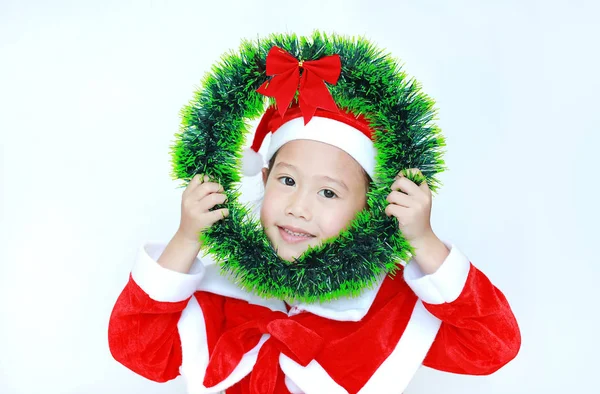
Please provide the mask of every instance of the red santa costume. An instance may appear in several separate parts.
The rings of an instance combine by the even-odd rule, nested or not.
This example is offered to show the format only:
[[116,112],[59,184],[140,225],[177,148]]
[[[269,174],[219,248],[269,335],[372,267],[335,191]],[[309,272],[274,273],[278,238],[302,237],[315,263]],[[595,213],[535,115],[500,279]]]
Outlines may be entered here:
[[[225,390],[227,394],[257,393],[362,394],[401,393],[421,365],[453,373],[477,375],[491,374],[514,358],[520,347],[519,328],[505,297],[470,261],[455,245],[448,242],[449,254],[436,273],[424,275],[415,261],[409,261],[398,275],[381,277],[375,287],[366,290],[357,298],[344,298],[322,303],[295,303],[288,305],[278,299],[265,299],[242,290],[219,271],[216,265],[205,265],[197,258],[188,274],[169,271],[156,262],[166,245],[148,242],[140,250],[128,283],[118,298],[110,319],[109,344],[114,358],[131,370],[153,381],[164,382],[183,374],[190,394],[215,393]],[[350,121],[317,116],[306,125],[298,118],[284,122],[272,138],[269,156],[287,141],[304,138],[330,143],[350,153],[371,176],[373,172],[373,147],[363,131],[357,130]]]

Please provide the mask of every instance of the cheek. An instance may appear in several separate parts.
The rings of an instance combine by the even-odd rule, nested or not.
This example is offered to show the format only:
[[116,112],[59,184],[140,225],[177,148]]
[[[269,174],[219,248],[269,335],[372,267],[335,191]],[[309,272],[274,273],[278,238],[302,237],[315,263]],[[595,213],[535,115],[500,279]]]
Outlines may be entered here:
[[358,211],[353,206],[347,205],[339,206],[332,209],[324,209],[321,214],[320,227],[322,231],[322,235],[324,238],[338,235],[340,231],[346,227],[354,217]]
[[267,188],[263,197],[263,199],[260,214],[260,218],[263,225],[268,225],[272,224],[276,216],[276,213],[278,209],[278,199],[272,189]]

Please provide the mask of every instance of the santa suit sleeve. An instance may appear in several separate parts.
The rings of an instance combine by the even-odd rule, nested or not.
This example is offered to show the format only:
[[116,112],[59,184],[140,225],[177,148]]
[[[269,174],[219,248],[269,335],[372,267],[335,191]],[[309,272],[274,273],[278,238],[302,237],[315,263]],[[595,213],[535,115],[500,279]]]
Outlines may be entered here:
[[440,329],[423,363],[429,367],[448,372],[473,375],[487,375],[496,371],[517,356],[521,342],[520,331],[512,311],[503,293],[493,285],[487,277],[471,263],[469,259],[456,246],[444,242],[451,251],[437,272],[425,276],[413,260],[404,268],[404,278],[410,287],[421,300],[428,311],[442,321]]
[[164,249],[165,245],[156,243],[147,243],[140,248],[128,282],[116,301],[109,322],[108,337],[110,351],[115,359],[133,371],[153,381],[164,382],[173,379],[179,375],[179,368],[182,362],[181,342],[177,325],[181,315],[198,286],[204,275],[204,267],[198,258],[195,261],[188,275],[163,268],[156,261]]

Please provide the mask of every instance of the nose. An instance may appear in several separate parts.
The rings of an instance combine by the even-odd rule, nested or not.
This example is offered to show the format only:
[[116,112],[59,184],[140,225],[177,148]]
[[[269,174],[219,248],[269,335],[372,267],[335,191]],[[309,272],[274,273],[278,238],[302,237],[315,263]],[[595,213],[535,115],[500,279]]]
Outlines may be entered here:
[[311,211],[309,206],[308,199],[301,191],[296,191],[290,196],[286,205],[285,214],[293,216],[297,218],[301,218],[307,220],[311,220]]

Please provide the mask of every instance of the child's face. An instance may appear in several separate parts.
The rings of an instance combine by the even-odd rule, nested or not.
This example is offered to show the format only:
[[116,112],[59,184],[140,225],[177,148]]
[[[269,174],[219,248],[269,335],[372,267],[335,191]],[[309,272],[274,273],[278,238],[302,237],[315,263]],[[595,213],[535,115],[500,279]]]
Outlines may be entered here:
[[280,148],[270,172],[264,167],[263,172],[263,180],[265,184],[265,193],[261,211],[261,222],[268,237],[282,259],[290,261],[300,256],[310,246],[316,246],[324,240],[339,234],[366,204],[367,186],[362,168],[352,157],[340,149],[328,144],[307,140],[296,140],[287,143]]

